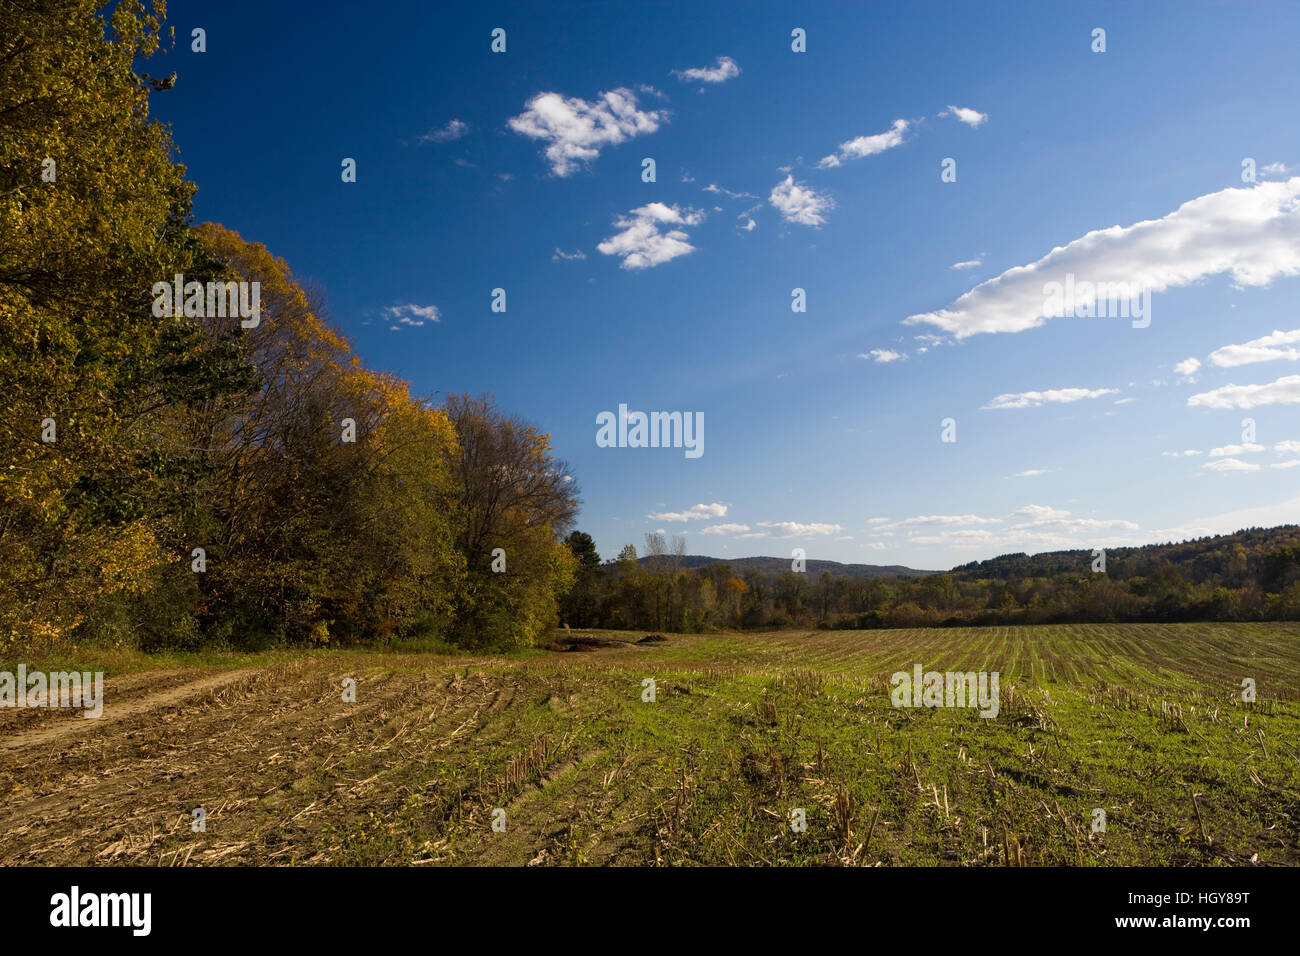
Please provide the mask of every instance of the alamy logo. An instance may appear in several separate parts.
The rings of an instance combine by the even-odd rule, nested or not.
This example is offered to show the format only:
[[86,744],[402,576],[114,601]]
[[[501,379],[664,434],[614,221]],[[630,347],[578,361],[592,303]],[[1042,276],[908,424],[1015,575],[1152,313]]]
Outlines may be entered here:
[[703,453],[703,412],[629,412],[625,404],[619,404],[617,416],[612,411],[602,411],[595,416],[597,426],[596,443],[598,447],[685,448],[685,457],[689,459],[700,458]]
[[1148,287],[1138,282],[1076,282],[1074,273],[1067,273],[1064,283],[1053,281],[1045,283],[1042,290],[1045,297],[1042,313],[1045,318],[1093,318],[1132,318],[1132,328],[1147,328],[1151,320],[1151,293]]
[[55,893],[50,900],[52,906],[50,925],[56,927],[130,927],[136,937],[148,936],[151,931],[151,893],[81,893],[78,886],[73,885],[69,893]]
[[41,707],[84,708],[86,718],[100,718],[103,710],[103,672],[27,672],[26,665],[20,664],[16,675],[12,672],[0,671],[0,707]]
[[980,717],[995,718],[1000,710],[999,693],[1000,672],[923,672],[922,665],[916,663],[912,675],[904,671],[895,672],[891,677],[891,703],[895,708],[930,707],[980,707]]
[[153,315],[158,318],[183,315],[187,317],[240,317],[242,328],[256,328],[260,322],[260,282],[209,281],[206,285],[197,281],[185,282],[183,274],[177,273],[172,283],[162,282],[155,283],[150,293],[154,296]]

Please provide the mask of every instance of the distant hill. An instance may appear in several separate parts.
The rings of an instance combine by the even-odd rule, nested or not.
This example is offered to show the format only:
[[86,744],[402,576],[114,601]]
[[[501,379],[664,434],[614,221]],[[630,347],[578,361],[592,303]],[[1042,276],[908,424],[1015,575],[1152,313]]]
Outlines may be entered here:
[[[862,564],[847,564],[830,560],[806,559],[806,574],[817,578],[823,571],[854,579],[865,579],[888,576],[917,577],[941,572],[914,569],[899,565],[885,566]],[[685,555],[681,561],[681,568],[693,570],[717,563],[724,563],[730,566],[737,575],[741,575],[750,568],[774,576],[792,569],[792,559],[777,557],[751,557],[728,559],[697,555]],[[643,568],[653,559],[643,556],[639,561]]]
[[[1157,573],[1161,567],[1178,566],[1190,581],[1197,582],[1232,573],[1234,562],[1241,563],[1239,571],[1262,572],[1264,557],[1281,548],[1300,547],[1300,525],[1287,525],[1270,528],[1252,528],[1225,535],[1209,536],[1182,542],[1106,549],[1107,576],[1114,581]],[[1002,555],[989,559],[960,565],[948,571],[921,570],[899,565],[848,564],[829,560],[807,559],[806,574],[815,578],[825,571],[852,579],[887,577],[915,578],[949,573],[961,581],[999,580],[1006,581],[1090,573],[1093,560],[1091,548],[1026,554],[1022,552]],[[681,560],[682,569],[694,570],[716,563],[729,564],[738,576],[752,568],[774,577],[792,568],[790,557],[749,557],[729,559],[687,554]],[[640,563],[644,568],[652,559],[642,556]]]
[[[1173,544],[1159,544],[1105,549],[1107,576],[1113,580],[1125,580],[1130,577],[1151,575],[1168,566],[1182,568],[1188,580],[1198,582],[1232,572],[1234,561],[1240,565],[1239,571],[1260,572],[1265,557],[1278,549],[1300,546],[1300,525],[1285,525],[1268,529],[1252,528],[1225,535],[1209,536]],[[968,581],[1046,578],[1090,572],[1093,559],[1092,550],[1086,549],[1027,554],[1015,553],[961,565],[951,570],[955,579]]]

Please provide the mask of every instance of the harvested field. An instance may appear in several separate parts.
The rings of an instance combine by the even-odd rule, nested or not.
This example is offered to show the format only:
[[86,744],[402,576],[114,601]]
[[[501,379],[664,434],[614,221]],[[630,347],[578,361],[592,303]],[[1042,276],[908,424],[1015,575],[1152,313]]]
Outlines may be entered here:
[[[590,652],[537,651],[508,657],[309,652],[251,668],[195,667],[109,675],[102,719],[46,710],[0,710],[0,863],[34,865],[392,864],[397,865],[731,864],[1100,865],[1300,864],[1300,624],[1098,625],[737,635],[664,635],[664,642],[640,643],[646,632],[574,632],[565,638]],[[1000,671],[1002,704],[995,719],[957,708],[895,709],[889,701],[889,675],[919,663],[927,670]],[[1258,701],[1240,701],[1245,676],[1257,681]],[[356,703],[344,701],[340,683],[356,679]],[[192,832],[191,810],[206,812],[206,830]],[[1096,809],[1105,811],[1106,832],[1092,832]],[[790,827],[792,810],[803,810],[804,833]],[[492,827],[496,809],[504,810],[504,831]]]

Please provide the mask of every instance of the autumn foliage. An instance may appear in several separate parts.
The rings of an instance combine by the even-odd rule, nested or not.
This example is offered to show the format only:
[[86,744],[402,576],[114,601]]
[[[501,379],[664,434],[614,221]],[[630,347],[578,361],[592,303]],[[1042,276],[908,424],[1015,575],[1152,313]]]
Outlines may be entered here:
[[[451,398],[439,407],[410,394],[408,383],[364,367],[281,259],[222,226],[190,222],[191,195],[166,128],[148,118],[149,81],[135,66],[158,47],[163,6],[124,0],[105,16],[84,0],[23,0],[0,9],[0,620],[0,650],[88,639],[151,647],[363,642],[425,635],[476,647],[533,643],[554,622],[557,603],[573,580],[573,557],[560,540],[576,512],[575,488],[551,452],[548,436],[495,408],[490,399]],[[260,283],[261,322],[245,328],[238,317],[155,316],[151,288],[179,273],[192,280]],[[505,552],[505,571],[491,570],[495,548]]]

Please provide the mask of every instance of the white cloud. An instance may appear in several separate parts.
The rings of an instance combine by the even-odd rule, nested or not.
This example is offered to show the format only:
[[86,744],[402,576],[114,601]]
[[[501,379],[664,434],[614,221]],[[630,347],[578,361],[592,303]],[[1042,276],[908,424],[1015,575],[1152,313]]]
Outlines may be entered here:
[[1288,469],[1294,467],[1300,466],[1300,459],[1296,459],[1272,464],[1271,463],[1270,468],[1277,469]]
[[885,526],[889,528],[944,526],[980,524],[991,524],[1000,523],[1001,519],[995,518],[985,518],[972,514],[962,515],[925,515],[906,518]]
[[597,158],[602,147],[620,144],[634,137],[656,132],[669,115],[666,110],[639,110],[635,93],[624,87],[602,93],[592,102],[551,92],[540,93],[529,100],[523,113],[508,120],[509,128],[522,135],[548,142],[544,153],[556,176],[565,177]]
[[420,136],[417,142],[424,143],[430,142],[439,143],[444,143],[456,140],[466,135],[469,129],[469,124],[459,119],[453,118],[443,127],[431,130]]
[[1201,365],[1200,360],[1194,357],[1190,357],[1174,365],[1175,373],[1189,380],[1194,380],[1195,373],[1200,369]]
[[1271,383],[1254,385],[1229,385],[1189,397],[1187,404],[1191,406],[1201,406],[1219,409],[1247,409],[1266,405],[1300,403],[1300,374],[1280,378]]
[[1273,450],[1279,452],[1283,452],[1300,453],[1300,441],[1290,440],[1286,440],[1278,443],[1273,446]]
[[440,310],[434,305],[423,306],[414,304],[392,305],[384,309],[383,314],[390,323],[390,329],[397,330],[399,326],[416,327],[422,326],[429,322],[440,322]]
[[887,363],[907,358],[906,353],[902,353],[888,349],[873,349],[868,353],[861,353],[857,357],[861,359],[867,359],[875,361],[877,363]]
[[1248,188],[1230,188],[1193,199],[1161,219],[1096,230],[1055,249],[1034,263],[1010,269],[962,294],[951,308],[908,316],[906,324],[931,324],[961,339],[979,333],[1018,332],[1043,325],[1048,307],[1043,285],[1050,281],[1064,281],[1067,273],[1092,283],[1132,282],[1152,292],[1187,285],[1211,275],[1227,273],[1241,286],[1265,286],[1277,277],[1300,275],[1300,176],[1284,182],[1264,183]]
[[578,250],[572,253],[567,253],[556,247],[551,261],[563,261],[586,260],[586,254],[582,250]]
[[819,523],[803,523],[788,521],[780,522],[758,522],[757,527],[764,530],[738,535],[748,539],[761,538],[779,538],[802,537],[818,535],[838,535],[844,530],[839,524]]
[[834,203],[829,196],[819,193],[803,184],[795,183],[791,174],[773,188],[768,201],[779,210],[786,221],[816,227],[824,224],[826,215],[834,208]]
[[1212,449],[1209,453],[1209,457],[1214,458],[1218,458],[1260,452],[1265,450],[1264,446],[1252,443],[1238,444],[1224,446]]
[[818,168],[831,168],[840,166],[842,162],[877,154],[899,145],[904,141],[904,135],[909,127],[908,121],[898,118],[887,131],[877,134],[860,136],[842,143],[835,154],[824,157],[818,164]]
[[675,70],[671,73],[683,81],[717,84],[738,76],[742,72],[736,61],[727,56],[718,56],[716,67],[691,68],[679,71]]
[[750,531],[750,526],[746,524],[723,524],[707,526],[699,530],[700,535],[734,535]]
[[1019,393],[1007,393],[997,396],[982,408],[986,410],[1037,407],[1047,403],[1069,403],[1118,393],[1118,389],[1100,389],[1066,388],[1043,391],[1030,391]]
[[959,270],[973,268],[982,265],[982,257],[977,257],[977,258],[952,264],[950,268]]
[[723,195],[733,199],[741,198],[758,199],[758,196],[745,192],[735,192],[713,183],[703,188],[703,191]]
[[1289,168],[1284,163],[1278,162],[1273,162],[1260,168],[1259,172],[1263,175],[1268,176],[1281,176],[1285,175],[1289,172]]
[[697,226],[705,217],[703,211],[652,202],[615,219],[614,226],[621,231],[598,244],[597,250],[605,255],[622,257],[621,267],[627,269],[640,269],[656,266],[695,250],[683,228],[669,228],[661,233],[661,226]]
[[959,107],[950,105],[938,115],[943,116],[952,116],[961,122],[972,127],[978,127],[988,120],[988,114],[969,108]]
[[1034,505],[1030,504],[1019,509],[1012,513],[1012,517],[1018,517],[1030,519],[1034,521],[1042,521],[1062,519],[1071,513],[1067,510],[1055,509],[1048,506]]
[[1284,359],[1294,361],[1300,359],[1300,348],[1279,348],[1294,343],[1300,344],[1300,329],[1285,332],[1276,330],[1269,335],[1236,345],[1229,345],[1215,350],[1209,357],[1213,364],[1220,367],[1234,367],[1250,364]]
[[1208,461],[1201,466],[1204,468],[1223,472],[1236,471],[1260,471],[1261,465],[1244,462],[1235,458],[1225,458],[1214,461]]
[[716,502],[711,504],[697,504],[682,512],[672,512],[654,513],[647,515],[649,519],[677,523],[726,516],[728,505]]
[[1026,470],[1015,474],[1015,477],[1032,477],[1041,475],[1046,473],[1045,469],[1028,469]]
[[1167,457],[1188,457],[1201,455],[1203,452],[1196,450],[1187,450],[1183,451],[1162,452],[1162,456]]
[[[936,516],[920,519],[906,519],[910,523],[939,524],[925,533],[908,532],[908,545],[943,545],[959,550],[1045,550],[1096,546],[1103,536],[1111,543],[1126,543],[1140,528],[1136,523],[1122,519],[1072,518],[1070,511],[1039,505],[1027,505],[1010,514],[1014,523],[999,528],[960,526],[975,523],[986,525],[1002,523],[1001,519],[972,516]],[[935,517],[960,519],[936,522]]]

